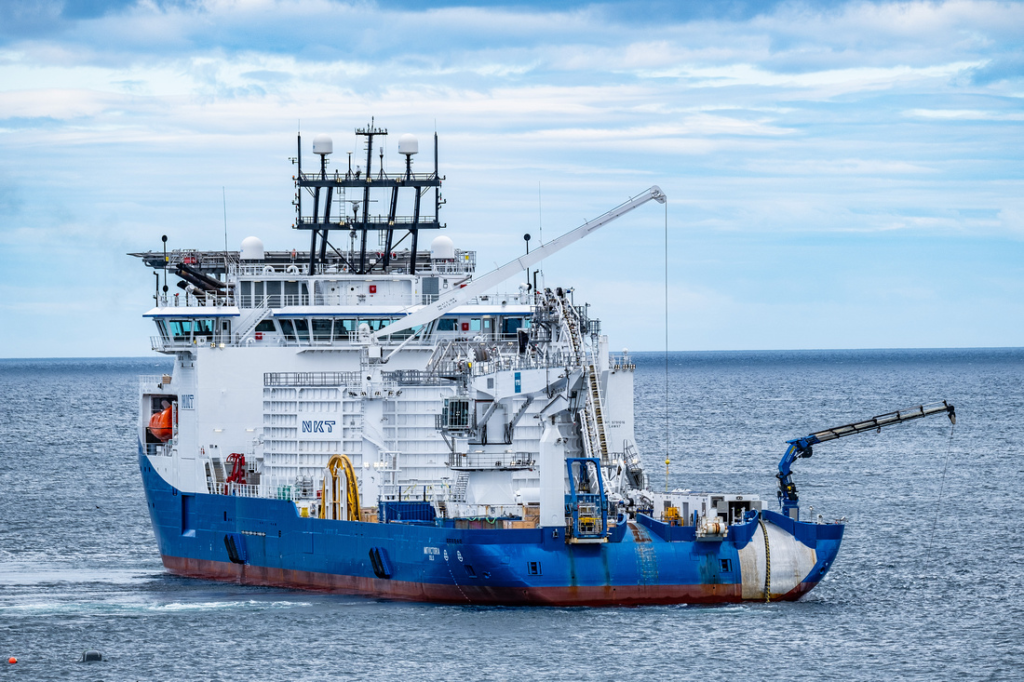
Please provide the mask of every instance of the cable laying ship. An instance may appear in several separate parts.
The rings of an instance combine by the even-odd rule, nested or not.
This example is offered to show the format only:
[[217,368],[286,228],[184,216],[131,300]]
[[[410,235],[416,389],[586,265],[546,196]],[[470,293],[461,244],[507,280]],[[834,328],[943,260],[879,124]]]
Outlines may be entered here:
[[[139,462],[151,519],[165,568],[177,574],[251,584],[326,590],[395,599],[482,604],[615,605],[795,600],[822,580],[838,553],[844,525],[802,521],[789,466],[818,442],[952,409],[943,402],[792,440],[778,472],[780,511],[772,511],[757,495],[652,491],[634,442],[633,364],[627,353],[613,355],[588,307],[574,305],[571,289],[537,289],[531,266],[648,201],[667,201],[656,185],[600,217],[477,279],[474,252],[456,249],[448,237],[434,237],[428,252],[418,250],[419,231],[442,229],[436,133],[433,172],[412,172],[419,141],[406,134],[397,143],[405,169],[387,172],[382,149],[377,169],[372,168],[374,140],[388,133],[372,124],[355,132],[366,144],[365,168],[328,171],[331,138],[318,135],[312,145],[320,170],[303,172],[301,135],[298,141],[294,228],[310,231],[309,251],[270,252],[253,236],[236,252],[165,250],[134,254],[156,273],[153,349],[175,357],[172,374],[140,377]],[[510,294],[494,294],[493,289],[526,270],[526,281]],[[329,241],[331,233],[347,233],[348,247],[342,251]],[[370,215],[371,196],[380,196],[387,215]],[[177,275],[179,292],[169,295],[167,273]]]

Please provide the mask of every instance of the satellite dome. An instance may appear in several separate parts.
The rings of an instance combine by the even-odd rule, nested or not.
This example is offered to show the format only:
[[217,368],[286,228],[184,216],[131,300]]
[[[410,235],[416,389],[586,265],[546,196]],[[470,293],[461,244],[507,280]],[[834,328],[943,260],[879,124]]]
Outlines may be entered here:
[[418,153],[418,140],[413,134],[404,134],[399,138],[398,149],[400,154],[413,155]]
[[453,260],[455,256],[454,244],[450,238],[442,235],[437,237],[432,241],[430,249],[431,253],[433,259],[440,259]]
[[253,236],[249,236],[242,241],[239,256],[240,260],[264,260],[264,244],[260,238]]
[[314,154],[327,155],[333,153],[333,143],[331,137],[325,134],[320,134],[313,138],[312,149]]

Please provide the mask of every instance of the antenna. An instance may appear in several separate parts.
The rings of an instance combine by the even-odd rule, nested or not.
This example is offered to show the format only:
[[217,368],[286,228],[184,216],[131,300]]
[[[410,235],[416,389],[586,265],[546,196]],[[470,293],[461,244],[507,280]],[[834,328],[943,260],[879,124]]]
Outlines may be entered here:
[[[531,236],[528,232],[522,237],[526,243],[526,255],[529,256],[529,247]],[[526,270],[527,276],[527,280],[528,286],[530,279],[530,269],[528,267]]]
[[541,183],[542,182],[538,181],[538,227],[540,232],[539,237],[541,244],[543,244],[542,231],[542,202],[541,187]]
[[226,209],[226,189],[222,186],[223,213],[224,221],[224,239],[225,261],[225,268],[227,267],[226,260],[227,260],[228,242],[227,228]]
[[163,267],[164,271],[163,284],[162,290],[165,297],[168,291],[167,278],[167,265],[169,261],[167,254],[167,243],[168,239],[167,235],[162,235],[161,239],[163,244],[163,257],[164,263]]
[[[542,205],[541,186],[541,182],[538,180],[538,228],[539,236],[538,236],[540,244],[543,245],[542,216]],[[543,262],[539,263],[536,272],[541,274],[542,286],[543,284]],[[536,285],[533,289],[536,290]]]

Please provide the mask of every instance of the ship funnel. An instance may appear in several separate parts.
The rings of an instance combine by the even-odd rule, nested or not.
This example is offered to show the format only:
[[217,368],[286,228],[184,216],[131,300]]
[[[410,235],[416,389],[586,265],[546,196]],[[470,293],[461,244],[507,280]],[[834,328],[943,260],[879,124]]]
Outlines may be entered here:
[[325,156],[333,153],[333,145],[332,138],[325,134],[319,134],[314,139],[312,145],[313,153]]
[[418,140],[413,134],[404,134],[399,138],[398,149],[399,153],[409,156],[414,155],[418,153]]

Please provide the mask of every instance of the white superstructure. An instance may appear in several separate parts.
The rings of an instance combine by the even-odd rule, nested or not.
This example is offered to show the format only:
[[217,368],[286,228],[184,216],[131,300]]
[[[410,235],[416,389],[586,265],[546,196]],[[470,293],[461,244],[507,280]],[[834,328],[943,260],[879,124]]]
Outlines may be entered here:
[[[761,505],[756,497],[699,495],[686,492],[656,495],[648,491],[634,443],[633,366],[627,354],[613,355],[598,323],[562,289],[537,290],[528,273],[532,265],[649,200],[665,201],[656,186],[588,223],[477,279],[475,252],[457,248],[448,237],[435,236],[429,251],[416,251],[418,230],[439,228],[440,176],[435,172],[415,175],[410,168],[419,143],[405,135],[398,144],[407,164],[403,173],[372,172],[369,151],[365,169],[328,173],[327,158],[334,148],[330,138],[319,136],[313,141],[321,172],[296,176],[297,192],[314,196],[313,216],[304,216],[298,200],[296,226],[312,233],[309,251],[272,252],[256,237],[245,238],[239,252],[170,251],[135,254],[164,273],[164,286],[157,277],[156,306],[145,314],[155,322],[152,349],[175,357],[173,374],[141,378],[140,438],[160,475],[178,490],[293,499],[303,515],[320,513],[328,461],[340,453],[351,459],[363,508],[376,507],[378,500],[427,500],[445,516],[531,519],[543,526],[565,525],[566,457],[599,459],[610,498],[624,508],[676,513],[688,525],[719,516],[729,523]],[[368,216],[370,188],[391,196],[388,216]],[[153,431],[147,419],[170,407],[174,417],[166,435]],[[397,217],[399,189],[414,189],[413,217]],[[422,215],[420,199],[431,187],[436,192],[433,216]],[[337,249],[327,240],[331,230],[352,236],[348,249]],[[399,249],[392,237],[402,228],[412,236],[411,248]],[[373,135],[387,134],[371,125],[361,132],[371,151]],[[332,200],[333,193],[351,190],[363,201]],[[182,279],[173,295],[165,283],[169,271]],[[244,455],[244,483],[230,471],[241,459]],[[347,215],[347,204],[362,205],[362,214]]]

